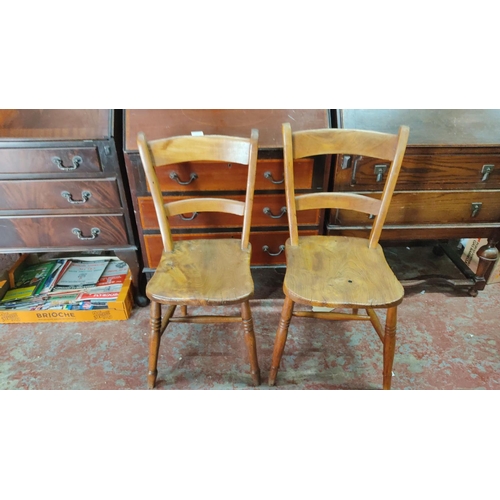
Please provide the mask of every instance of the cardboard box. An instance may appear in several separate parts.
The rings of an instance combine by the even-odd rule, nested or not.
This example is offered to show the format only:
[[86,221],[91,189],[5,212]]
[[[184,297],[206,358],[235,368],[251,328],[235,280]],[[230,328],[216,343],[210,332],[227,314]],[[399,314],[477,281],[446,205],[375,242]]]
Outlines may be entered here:
[[[464,246],[464,249],[461,258],[474,273],[476,273],[479,261],[477,254],[478,249],[487,244],[488,242],[487,238],[472,238],[460,240]],[[494,264],[487,279],[487,284],[497,283],[500,282],[500,258],[498,258]]]
[[[32,311],[0,310],[0,323],[38,323],[61,322],[81,322],[98,321],[125,320],[129,318],[133,307],[132,284],[130,269],[116,301],[108,302],[108,309],[80,310],[56,310]],[[0,281],[0,300],[10,288],[10,280],[26,257],[23,255],[14,265],[9,272],[9,279]]]

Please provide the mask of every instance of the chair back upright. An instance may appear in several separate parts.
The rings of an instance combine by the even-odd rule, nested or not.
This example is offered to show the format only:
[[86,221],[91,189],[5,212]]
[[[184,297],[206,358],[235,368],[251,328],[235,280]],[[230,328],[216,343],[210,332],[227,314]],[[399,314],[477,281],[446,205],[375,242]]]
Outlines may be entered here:
[[[354,210],[375,216],[368,241],[369,248],[377,247],[399,174],[409,135],[409,129],[406,125],[400,127],[398,134],[392,134],[369,131],[342,129],[321,129],[292,132],[290,124],[285,122],[282,126],[284,148],[285,184],[288,217],[290,232],[290,242],[292,246],[298,245],[298,229],[296,212],[300,210],[329,208]],[[294,159],[328,154],[337,155],[340,154],[366,156],[389,161],[390,165],[382,194],[380,199],[354,193],[334,192],[310,193],[295,196],[294,179]]]
[[[196,136],[178,136],[169,138],[147,141],[143,132],[138,134],[138,148],[154,204],[165,252],[171,252],[174,246],[168,218],[175,215],[198,212],[224,212],[243,216],[241,249],[248,248],[254,192],[258,147],[258,133],[257,129],[252,129],[250,138],[218,135]],[[198,196],[188,199],[164,203],[162,192],[156,169],[162,166],[190,161],[219,161],[248,165],[248,172],[245,202],[230,199]]]

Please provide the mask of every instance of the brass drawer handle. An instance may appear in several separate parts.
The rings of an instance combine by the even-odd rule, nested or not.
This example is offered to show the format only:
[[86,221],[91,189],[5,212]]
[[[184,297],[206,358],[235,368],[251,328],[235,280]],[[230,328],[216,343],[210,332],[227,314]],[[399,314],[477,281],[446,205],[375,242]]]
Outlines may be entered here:
[[494,165],[492,164],[485,164],[487,165],[483,165],[481,172],[483,175],[481,182],[483,182],[487,181],[490,175],[494,168]]
[[199,212],[193,212],[192,216],[191,217],[187,217],[182,214],[178,214],[179,218],[184,221],[191,221],[197,217],[198,213]]
[[356,185],[357,182],[356,177],[358,165],[358,163],[362,158],[362,156],[354,156],[352,160],[351,161],[352,170],[351,177],[350,185],[352,186]]
[[388,166],[383,164],[378,164],[374,166],[374,173],[376,176],[376,182],[378,183],[382,181],[383,179],[384,174],[387,172]]
[[181,181],[177,173],[172,171],[169,175],[170,179],[175,180],[178,184],[183,185],[188,185],[199,177],[198,176],[195,172],[190,174],[190,179],[187,181]]
[[281,184],[284,182],[284,178],[278,181],[273,179],[272,173],[268,171],[264,173],[264,177],[267,179],[268,179],[274,184]]
[[262,251],[269,254],[271,256],[279,256],[285,249],[285,245],[280,245],[279,247],[279,251],[276,253],[272,253],[269,251],[269,247],[268,245],[264,245],[262,248]]
[[482,202],[473,202],[475,203],[471,203],[471,217],[476,217],[482,206]]
[[100,233],[100,229],[96,228],[92,228],[91,231],[91,235],[93,236],[88,237],[84,237],[82,232],[81,230],[77,228],[72,228],[72,233],[76,235],[80,240],[92,240],[96,238]]
[[286,207],[282,207],[281,209],[281,213],[277,215],[274,215],[269,207],[265,207],[263,210],[263,213],[274,219],[278,219],[282,217],[287,211]]
[[52,162],[60,169],[66,171],[70,170],[74,170],[76,169],[82,164],[83,160],[80,156],[74,156],[72,160],[72,166],[64,166],[63,163],[62,159],[59,157],[54,157],[52,158]]
[[72,196],[72,194],[67,191],[63,191],[62,193],[61,191],[61,196],[65,198],[69,203],[74,204],[82,204],[87,202],[91,196],[91,193],[88,191],[82,191],[81,196],[82,194],[82,199],[80,200],[74,200]]
[[343,170],[344,170],[351,167],[352,161],[352,156],[348,155],[342,155],[341,168]]

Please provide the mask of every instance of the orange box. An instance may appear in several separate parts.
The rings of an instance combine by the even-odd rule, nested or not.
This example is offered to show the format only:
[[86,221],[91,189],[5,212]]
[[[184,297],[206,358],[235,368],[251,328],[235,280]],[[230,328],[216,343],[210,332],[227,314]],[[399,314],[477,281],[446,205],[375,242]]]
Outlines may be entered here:
[[[133,307],[132,286],[131,274],[129,270],[126,278],[118,297],[116,301],[108,302],[108,309],[86,310],[58,310],[32,311],[0,310],[0,323],[39,323],[62,322],[91,322],[117,320],[125,320],[129,318]],[[6,280],[0,280],[0,300],[10,288],[10,282]],[[9,272],[9,277],[13,275],[13,271],[19,267],[20,262],[17,261]],[[24,260],[24,255],[19,260]]]

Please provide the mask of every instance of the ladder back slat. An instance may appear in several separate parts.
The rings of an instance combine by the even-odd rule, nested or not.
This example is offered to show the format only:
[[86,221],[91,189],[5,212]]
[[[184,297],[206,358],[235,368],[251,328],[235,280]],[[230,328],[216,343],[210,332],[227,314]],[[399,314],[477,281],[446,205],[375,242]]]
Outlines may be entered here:
[[229,213],[241,216],[244,216],[245,203],[241,201],[218,198],[204,198],[200,199],[187,199],[170,202],[164,205],[166,214],[167,216],[171,216],[188,213],[199,212],[220,212]]
[[295,197],[296,206],[296,210],[321,209],[341,209],[354,210],[369,214],[378,215],[381,204],[380,200],[366,196],[352,193],[312,193],[300,195]]

